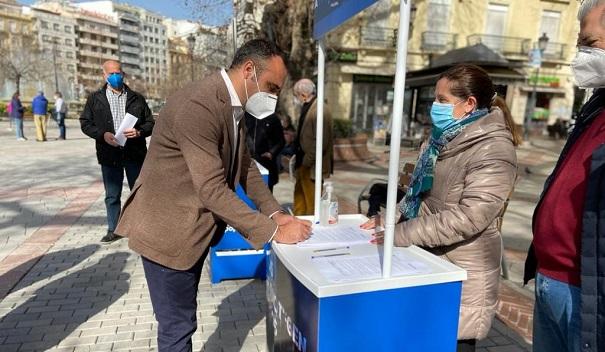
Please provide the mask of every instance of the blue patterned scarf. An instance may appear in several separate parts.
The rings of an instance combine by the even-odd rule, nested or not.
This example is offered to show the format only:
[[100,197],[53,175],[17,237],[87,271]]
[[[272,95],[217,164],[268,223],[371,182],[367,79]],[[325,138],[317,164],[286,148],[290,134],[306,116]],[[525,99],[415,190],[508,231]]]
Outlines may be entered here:
[[429,140],[429,144],[419,157],[413,172],[410,183],[405,196],[400,204],[400,211],[406,219],[412,219],[417,217],[421,202],[421,196],[432,188],[434,176],[434,168],[439,155],[445,146],[457,136],[470,124],[488,114],[488,109],[482,109],[474,111],[470,116],[463,119],[457,124],[437,135],[432,134]]

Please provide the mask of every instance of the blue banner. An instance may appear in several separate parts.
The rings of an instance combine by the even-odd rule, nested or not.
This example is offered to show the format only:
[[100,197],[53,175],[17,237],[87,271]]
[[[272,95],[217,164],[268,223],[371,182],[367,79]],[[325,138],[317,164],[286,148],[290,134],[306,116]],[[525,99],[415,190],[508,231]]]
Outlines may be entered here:
[[314,19],[314,32],[313,34],[315,39],[320,39],[327,33],[346,21],[369,6],[377,2],[379,0],[315,0]]

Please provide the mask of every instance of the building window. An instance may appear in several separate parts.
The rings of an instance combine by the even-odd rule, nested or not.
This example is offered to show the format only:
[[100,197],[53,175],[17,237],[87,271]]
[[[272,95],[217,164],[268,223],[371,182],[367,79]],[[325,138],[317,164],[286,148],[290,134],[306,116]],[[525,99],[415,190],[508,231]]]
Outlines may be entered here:
[[60,31],[60,25],[56,23],[52,25],[54,26],[53,27],[54,31]]
[[65,26],[64,27],[64,31],[67,33],[71,33],[72,31],[72,27],[67,25]]
[[42,37],[42,41],[45,42],[50,42],[50,37],[47,35],[43,35]]
[[500,52],[502,52],[504,48],[504,36],[506,32],[508,8],[506,5],[489,4],[488,9],[485,32],[487,36],[484,40],[484,44],[493,50]]
[[559,37],[560,22],[561,12],[549,11],[544,10],[542,14],[540,29],[539,33],[538,33],[537,37],[540,37],[545,32],[549,38],[550,42],[557,42]]
[[41,28],[44,29],[49,29],[49,23],[45,21],[41,21]]
[[431,31],[440,32],[449,32],[449,20],[450,0],[430,0],[428,8],[428,22],[427,24]]
[[68,66],[67,64],[67,69],[70,71],[74,71],[75,68],[74,65],[70,64]]
[[74,57],[73,52],[66,52],[66,57],[70,59],[73,59]]
[[17,26],[16,22],[12,21],[9,21],[9,31],[13,33],[16,33],[17,31]]

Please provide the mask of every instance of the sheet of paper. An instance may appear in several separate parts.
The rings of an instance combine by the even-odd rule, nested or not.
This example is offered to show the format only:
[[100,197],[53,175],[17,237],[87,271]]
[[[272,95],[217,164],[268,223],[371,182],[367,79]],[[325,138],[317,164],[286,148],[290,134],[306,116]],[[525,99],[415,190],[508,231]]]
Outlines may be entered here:
[[334,226],[315,226],[313,227],[311,236],[305,241],[298,244],[298,246],[304,247],[313,246],[332,246],[353,245],[362,243],[366,244],[373,239],[371,235],[373,231],[369,231],[360,229],[359,226],[349,226],[338,225]]
[[[382,278],[382,263],[381,256],[377,255],[365,256],[337,255],[316,256],[312,258],[313,263],[323,276],[328,280],[334,282],[348,282],[378,279]],[[426,264],[404,254],[400,252],[394,252],[392,258],[392,277],[413,275],[426,274],[431,272],[430,267]]]
[[127,139],[124,133],[125,130],[130,129],[134,127],[138,119],[138,118],[133,115],[129,113],[126,113],[123,120],[115,134],[116,139],[120,145],[120,146],[124,146],[126,142]]

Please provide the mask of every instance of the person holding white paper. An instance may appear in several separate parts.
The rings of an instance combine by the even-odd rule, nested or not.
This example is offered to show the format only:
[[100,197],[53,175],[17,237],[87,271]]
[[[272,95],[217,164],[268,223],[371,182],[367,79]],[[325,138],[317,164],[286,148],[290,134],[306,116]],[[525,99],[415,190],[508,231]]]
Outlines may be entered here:
[[[122,186],[125,172],[131,190],[137,179],[147,152],[147,147],[145,138],[151,135],[155,122],[145,99],[142,95],[130,89],[124,82],[124,73],[119,62],[110,60],[103,64],[103,79],[105,83],[101,89],[90,94],[80,118],[81,128],[84,133],[96,141],[97,158],[101,167],[106,196],[105,201],[107,212],[108,232],[100,241],[104,243],[109,243],[122,238],[114,233],[120,215]],[[118,134],[121,126],[123,133]]]

